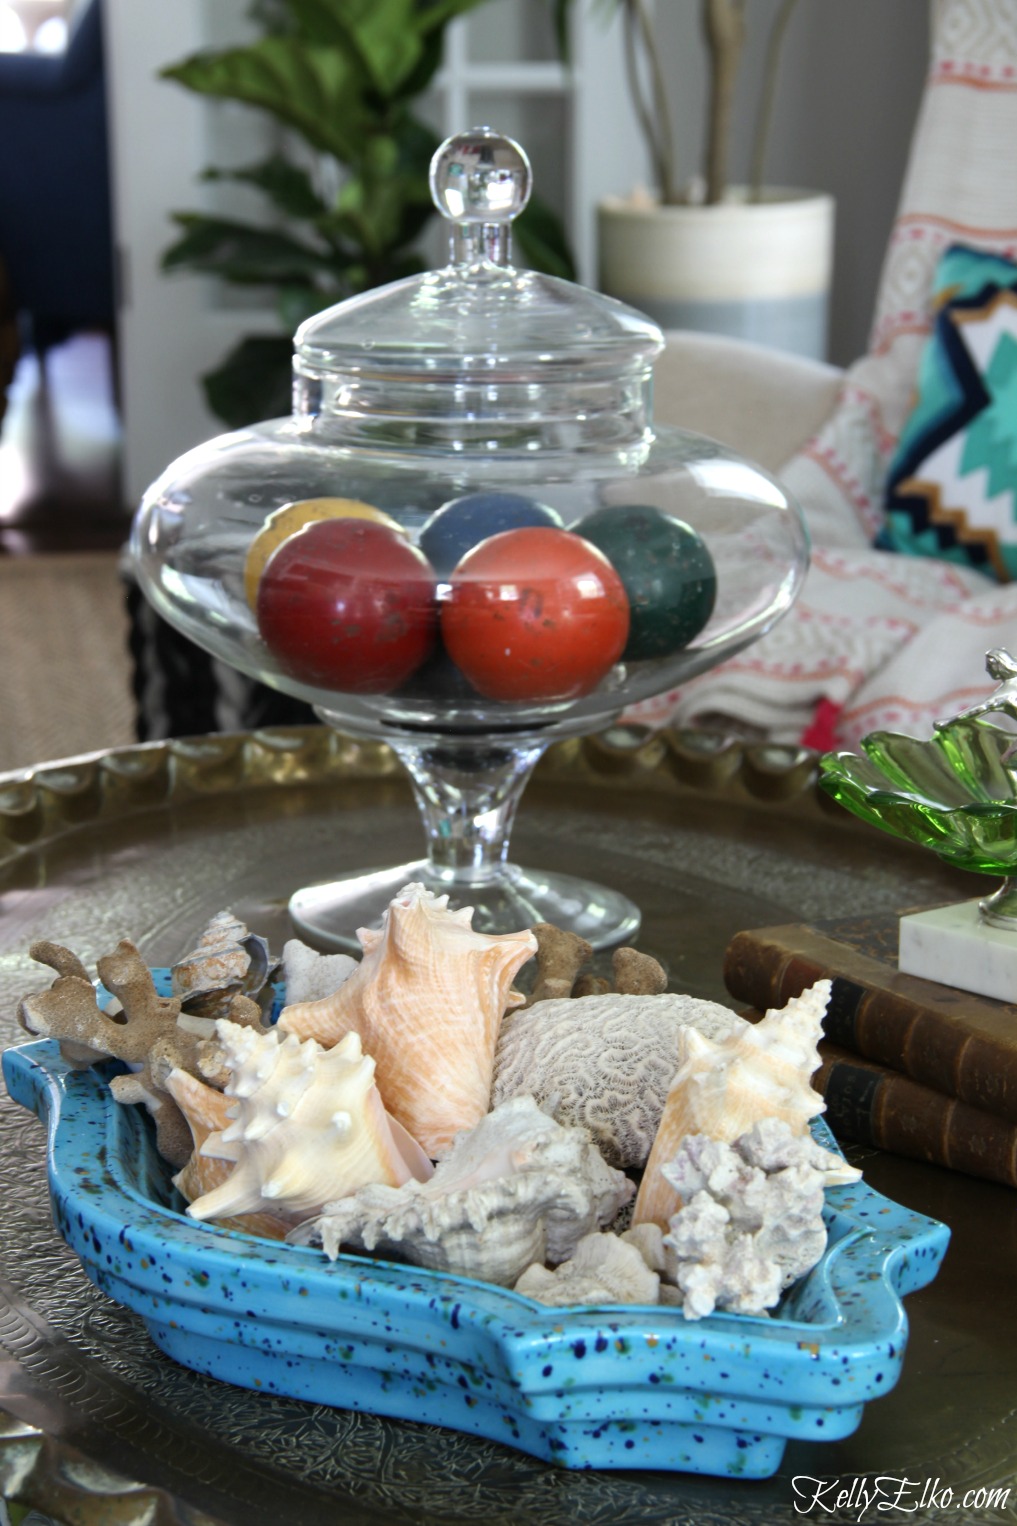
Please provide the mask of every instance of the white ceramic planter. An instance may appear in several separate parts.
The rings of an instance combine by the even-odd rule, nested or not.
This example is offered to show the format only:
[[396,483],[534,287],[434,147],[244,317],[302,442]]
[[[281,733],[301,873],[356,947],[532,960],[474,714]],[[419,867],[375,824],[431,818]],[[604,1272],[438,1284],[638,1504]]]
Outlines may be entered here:
[[734,188],[725,202],[711,206],[638,206],[613,197],[598,207],[599,283],[604,292],[646,312],[665,329],[693,329],[723,334],[818,359],[826,358],[828,300],[832,267],[834,203],[830,195],[768,187],[760,201],[748,202],[744,188]]

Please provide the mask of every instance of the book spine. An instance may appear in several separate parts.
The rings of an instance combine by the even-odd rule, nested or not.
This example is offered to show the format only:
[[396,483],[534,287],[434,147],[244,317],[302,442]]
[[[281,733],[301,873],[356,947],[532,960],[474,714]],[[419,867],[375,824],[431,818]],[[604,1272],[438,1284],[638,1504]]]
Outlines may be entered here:
[[[726,986],[734,997],[758,1009],[779,1008],[820,979],[830,978],[833,984],[823,1031],[830,1041],[946,1095],[1017,1124],[1017,1029],[1012,1012],[989,1008],[987,1003],[891,973],[888,982],[872,961],[846,954],[843,947],[806,931],[800,936],[808,951],[752,931],[736,934],[726,950],[723,971]],[[962,1005],[979,1014],[977,1027],[963,1018]],[[928,987],[928,996],[915,994],[916,985]]]
[[1012,1186],[1017,1186],[1017,1126],[932,1090],[902,1075],[885,1069],[824,1041],[820,1047],[822,1062],[811,1083],[826,1099],[825,1118],[835,1136]]

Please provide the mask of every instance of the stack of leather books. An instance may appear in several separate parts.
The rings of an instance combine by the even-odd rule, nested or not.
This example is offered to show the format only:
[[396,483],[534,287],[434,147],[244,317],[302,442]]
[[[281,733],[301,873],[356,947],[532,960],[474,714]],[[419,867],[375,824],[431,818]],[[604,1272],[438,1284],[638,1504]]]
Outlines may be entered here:
[[822,1064],[812,1081],[826,1101],[825,1117],[835,1135],[1017,1187],[1017,1006],[901,973],[897,968],[897,915],[882,914],[749,930],[737,934],[725,952],[724,980],[733,997],[759,1012],[780,1007],[821,978],[833,980],[821,1049]]

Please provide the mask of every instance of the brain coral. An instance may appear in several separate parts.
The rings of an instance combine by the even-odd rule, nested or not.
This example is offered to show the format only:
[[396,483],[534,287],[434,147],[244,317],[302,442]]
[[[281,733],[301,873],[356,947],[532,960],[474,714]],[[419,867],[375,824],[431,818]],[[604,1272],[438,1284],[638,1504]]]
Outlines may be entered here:
[[518,1095],[529,1094],[561,1124],[587,1127],[608,1163],[618,1167],[639,1166],[646,1161],[678,1061],[678,1031],[687,1024],[712,1040],[723,1039],[747,1024],[721,1004],[677,994],[625,995],[611,993],[587,997],[551,999],[505,1015],[496,1049],[492,1107]]

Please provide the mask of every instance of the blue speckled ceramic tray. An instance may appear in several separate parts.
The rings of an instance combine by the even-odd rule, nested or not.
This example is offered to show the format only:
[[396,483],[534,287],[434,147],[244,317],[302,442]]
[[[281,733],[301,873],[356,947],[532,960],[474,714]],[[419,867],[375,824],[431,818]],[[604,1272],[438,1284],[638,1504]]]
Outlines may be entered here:
[[52,1040],[6,1050],[2,1068],[10,1096],[48,1122],[50,1190],[55,1223],[96,1286],[139,1314],[157,1346],[180,1363],[229,1382],[320,1403],[437,1424],[491,1438],[568,1468],[647,1468],[764,1478],[777,1469],[788,1437],[837,1439],[857,1428],[865,1402],[890,1390],[900,1371],[908,1329],[901,1296],[927,1284],[936,1273],[950,1236],[946,1226],[900,1208],[862,1184],[828,1192],[829,1247],[820,1264],[788,1293],[776,1318],[718,1315],[692,1323],[674,1309],[626,1307],[550,1309],[490,1285],[352,1255],[330,1262],[322,1253],[197,1224],[185,1216],[142,1109],[116,1105],[100,1072],[69,1070]]

